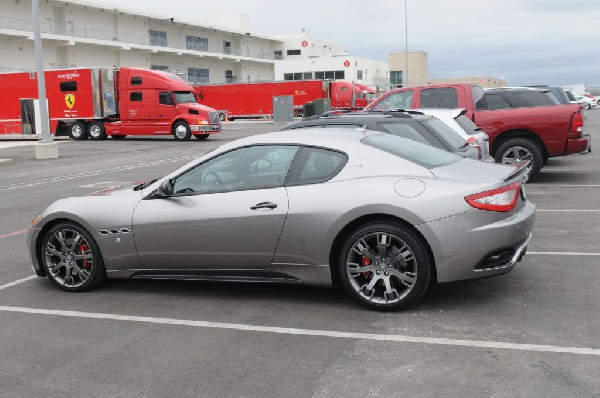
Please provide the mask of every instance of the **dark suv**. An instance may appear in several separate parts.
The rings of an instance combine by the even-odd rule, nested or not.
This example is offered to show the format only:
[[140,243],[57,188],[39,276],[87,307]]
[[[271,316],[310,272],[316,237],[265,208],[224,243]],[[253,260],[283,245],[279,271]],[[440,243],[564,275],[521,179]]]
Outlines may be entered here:
[[448,151],[464,157],[481,160],[481,152],[467,143],[460,135],[438,119],[432,116],[427,116],[417,112],[407,111],[394,111],[381,113],[358,113],[327,114],[311,117],[287,125],[280,130],[287,130],[311,127],[336,128],[361,128],[389,133]]

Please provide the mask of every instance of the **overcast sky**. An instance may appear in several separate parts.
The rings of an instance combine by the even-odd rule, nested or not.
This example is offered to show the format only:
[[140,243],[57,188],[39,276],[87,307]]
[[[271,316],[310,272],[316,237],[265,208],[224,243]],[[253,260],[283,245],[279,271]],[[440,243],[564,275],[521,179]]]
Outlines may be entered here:
[[[428,52],[429,78],[487,76],[507,79],[511,85],[537,84],[563,85],[578,83],[600,86],[600,0],[408,0],[408,50]],[[166,0],[95,0],[94,3],[142,10],[164,16],[199,22],[207,16],[238,13],[250,16],[250,33],[261,35],[278,35],[300,33],[303,27],[308,29],[312,35],[342,44],[352,55],[387,61],[388,53],[405,51],[405,23],[404,2],[400,0],[303,0],[299,1],[273,0],[236,0],[230,1]]]

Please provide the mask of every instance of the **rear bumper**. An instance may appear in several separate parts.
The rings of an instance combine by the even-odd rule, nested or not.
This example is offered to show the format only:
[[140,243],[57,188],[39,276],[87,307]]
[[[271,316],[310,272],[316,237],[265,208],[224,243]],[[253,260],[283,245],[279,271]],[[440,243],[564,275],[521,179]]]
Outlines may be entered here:
[[566,154],[577,153],[587,153],[591,152],[591,136],[584,132],[580,138],[573,138],[567,139]]
[[509,272],[522,257],[531,238],[535,220],[535,213],[536,207],[530,202],[526,202],[518,212],[510,215],[473,209],[465,213],[421,225],[417,227],[427,240],[432,250],[435,259],[437,275],[437,281],[441,283],[463,280],[489,277]]

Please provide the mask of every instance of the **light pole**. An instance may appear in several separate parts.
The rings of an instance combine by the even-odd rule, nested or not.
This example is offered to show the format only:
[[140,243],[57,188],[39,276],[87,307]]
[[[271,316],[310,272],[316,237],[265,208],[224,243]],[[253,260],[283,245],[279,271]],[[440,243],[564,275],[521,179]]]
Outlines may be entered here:
[[38,88],[39,109],[40,115],[42,139],[36,145],[36,159],[45,159],[58,158],[58,150],[56,142],[55,143],[50,135],[48,113],[46,100],[45,77],[43,67],[43,59],[39,12],[39,5],[38,0],[32,0],[32,19],[34,34],[34,42],[36,65],[36,69]]
[[403,85],[405,87],[409,86],[408,85],[408,67],[409,63],[408,56],[408,33],[407,4],[407,0],[404,0],[405,10],[405,53],[406,67],[405,69],[406,79]]

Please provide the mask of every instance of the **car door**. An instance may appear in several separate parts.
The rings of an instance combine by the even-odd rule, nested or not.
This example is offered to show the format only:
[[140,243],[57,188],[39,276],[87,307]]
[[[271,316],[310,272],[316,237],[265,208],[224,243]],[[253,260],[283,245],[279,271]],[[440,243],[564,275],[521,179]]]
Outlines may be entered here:
[[274,145],[257,145],[237,149],[218,155],[172,179],[173,183],[173,195],[166,197],[153,196],[142,200],[135,210],[133,216],[133,229],[136,246],[143,269],[200,269],[263,269],[269,266],[287,216],[288,200],[284,182],[291,164],[298,150],[298,146]]

